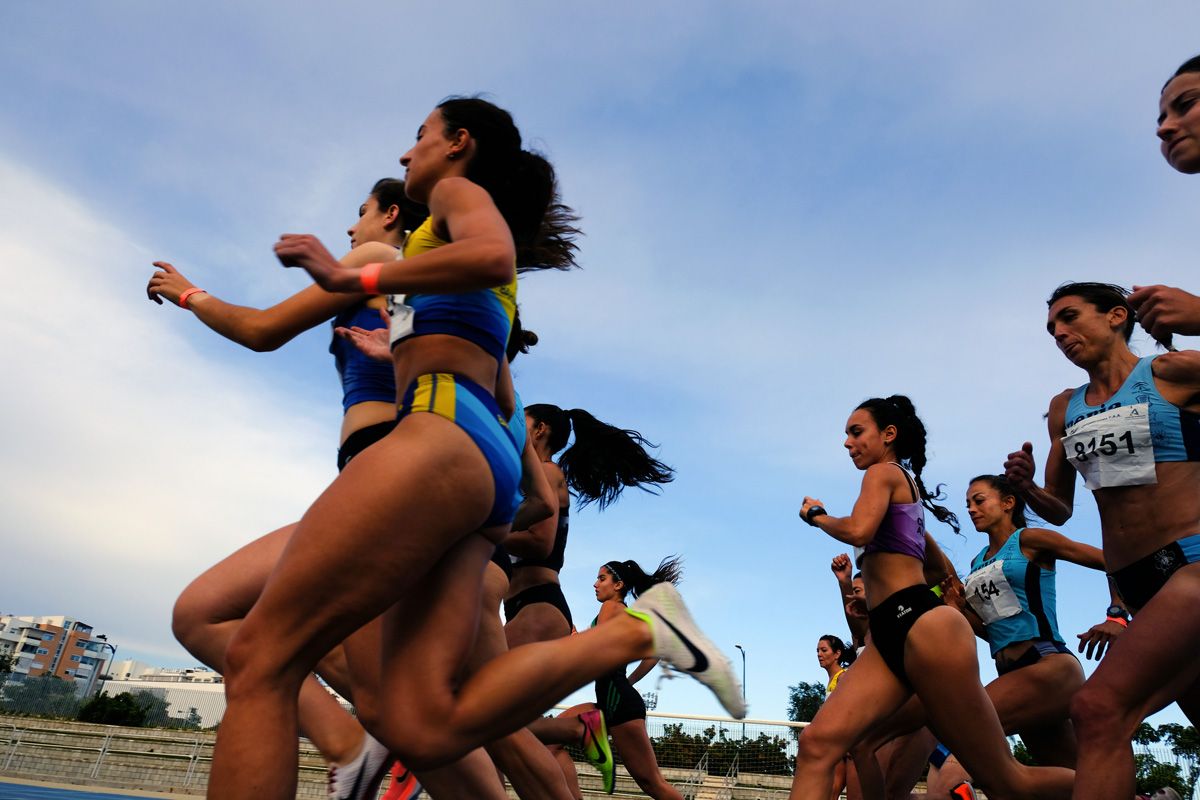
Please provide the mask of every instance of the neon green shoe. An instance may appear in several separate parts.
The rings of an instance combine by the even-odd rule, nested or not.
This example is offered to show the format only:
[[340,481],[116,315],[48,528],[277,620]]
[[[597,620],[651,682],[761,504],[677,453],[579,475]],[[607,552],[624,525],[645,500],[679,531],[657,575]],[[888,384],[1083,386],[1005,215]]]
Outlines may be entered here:
[[587,760],[599,770],[602,776],[604,791],[608,794],[614,793],[615,783],[614,765],[603,712],[597,709],[580,714],[579,718],[583,724],[583,732],[580,743]]

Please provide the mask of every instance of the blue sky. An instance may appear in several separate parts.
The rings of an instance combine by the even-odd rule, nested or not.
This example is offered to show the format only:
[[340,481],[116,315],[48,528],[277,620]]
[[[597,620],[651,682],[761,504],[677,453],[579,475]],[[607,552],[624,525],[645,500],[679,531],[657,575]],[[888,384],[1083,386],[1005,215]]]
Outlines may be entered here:
[[[336,250],[373,180],[402,173],[396,161],[429,109],[446,94],[488,92],[557,165],[565,199],[583,215],[582,271],[528,276],[520,286],[523,317],[543,340],[516,368],[524,399],[582,408],[653,439],[679,477],[659,498],[631,491],[610,511],[574,513],[563,584],[577,619],[591,619],[594,570],[607,559],[685,557],[685,594],[717,640],[746,647],[751,716],[783,718],[789,684],[823,679],[813,653],[818,636],[845,631],[828,561],[843,548],[796,520],[801,496],[820,496],[836,515],[854,500],[859,478],[840,446],[845,416],[865,397],[902,392],[912,396],[930,431],[929,481],[943,483],[956,510],[971,476],[1000,467],[1006,452],[1031,439],[1040,463],[1048,446],[1042,416],[1052,393],[1084,380],[1044,334],[1045,296],[1069,279],[1197,286],[1191,239],[1200,184],[1166,167],[1153,134],[1160,84],[1195,51],[1200,12],[1194,3],[1010,3],[990,8],[944,2],[847,9],[826,3],[482,4],[169,4],[136,2],[8,5],[0,13],[0,249],[7,291],[0,298],[4,348],[2,527],[8,561],[0,612],[80,616],[119,644],[121,654],[160,664],[191,665],[168,631],[172,599],[194,574],[254,536],[295,519],[332,477],[340,397],[322,328],[267,356],[239,350],[177,309],[151,305],[142,293],[154,259],[166,259],[221,298],[262,307],[304,287],[305,276],[276,266],[269,247],[282,231],[313,231]],[[1101,576],[1065,564],[1059,582],[1060,624],[1068,639],[1098,621],[1108,600]],[[663,686],[659,710],[714,714],[719,708],[703,689],[676,680]],[[1099,544],[1095,505],[1082,489],[1067,535]],[[934,529],[961,570],[984,539]]]

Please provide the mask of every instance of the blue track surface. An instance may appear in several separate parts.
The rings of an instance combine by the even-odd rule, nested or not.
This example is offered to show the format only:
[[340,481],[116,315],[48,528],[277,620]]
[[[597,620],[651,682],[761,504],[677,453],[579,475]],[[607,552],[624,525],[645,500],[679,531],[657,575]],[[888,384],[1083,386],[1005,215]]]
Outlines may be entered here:
[[122,794],[101,793],[84,790],[73,790],[0,782],[0,800],[147,800],[144,796],[137,796]]

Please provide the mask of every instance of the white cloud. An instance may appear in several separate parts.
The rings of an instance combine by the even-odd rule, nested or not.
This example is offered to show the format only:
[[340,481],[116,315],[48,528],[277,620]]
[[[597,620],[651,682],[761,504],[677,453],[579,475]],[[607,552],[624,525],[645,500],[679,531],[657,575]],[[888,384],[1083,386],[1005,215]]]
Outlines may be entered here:
[[0,364],[9,388],[0,399],[0,426],[5,442],[0,503],[6,510],[5,538],[13,563],[39,566],[6,571],[7,602],[20,613],[62,613],[79,616],[100,629],[135,630],[148,649],[171,651],[166,619],[175,593],[205,566],[259,534],[297,517],[332,476],[333,424],[320,425],[304,399],[282,396],[269,377],[224,365],[198,351],[188,340],[200,325],[179,309],[152,305],[144,296],[148,257],[143,246],[63,191],[10,163],[0,162],[0,262],[4,263],[6,289],[0,302],[0,334],[7,343]]

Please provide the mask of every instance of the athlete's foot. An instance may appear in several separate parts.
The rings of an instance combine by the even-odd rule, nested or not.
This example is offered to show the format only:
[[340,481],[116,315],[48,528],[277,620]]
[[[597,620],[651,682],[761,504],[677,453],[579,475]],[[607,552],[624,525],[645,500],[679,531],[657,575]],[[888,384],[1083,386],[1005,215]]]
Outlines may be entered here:
[[381,800],[414,800],[421,794],[422,786],[417,777],[397,760],[393,765],[391,771],[391,784]]
[[731,716],[740,720],[747,714],[741,687],[733,671],[731,662],[700,630],[693,620],[677,590],[669,582],[655,585],[642,594],[629,610],[631,614],[649,623],[653,638],[654,655],[681,671],[691,675],[711,689]]
[[587,760],[601,772],[605,792],[611,795],[614,791],[615,783],[614,765],[603,712],[595,709],[578,715],[583,727],[580,743]]
[[364,734],[364,742],[357,756],[345,765],[331,765],[328,774],[328,800],[374,800],[381,782],[391,761],[387,748],[368,734]]
[[950,796],[956,800],[976,800],[976,794],[970,783],[966,782],[962,782],[954,787],[950,790]]

